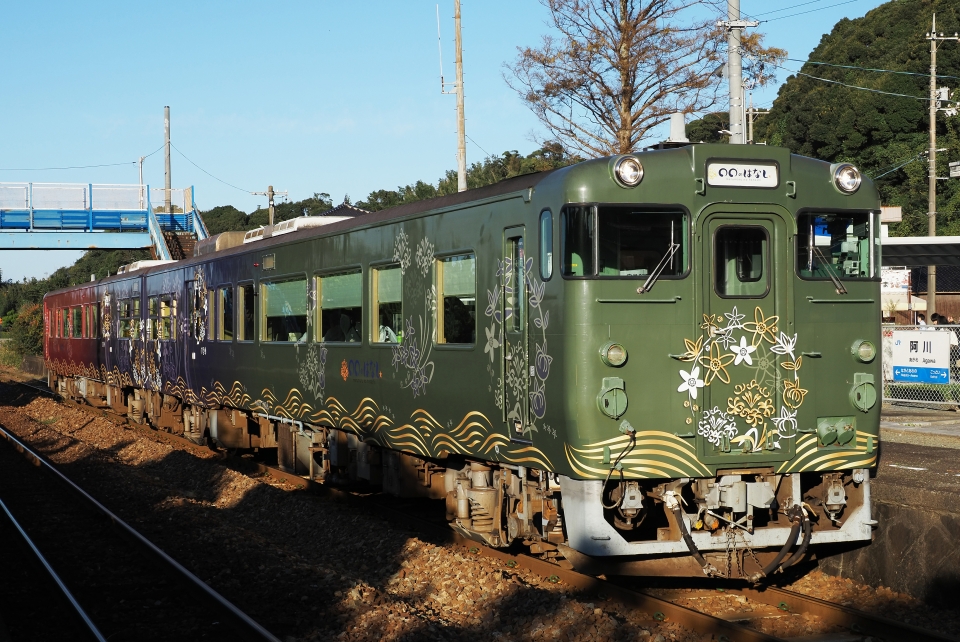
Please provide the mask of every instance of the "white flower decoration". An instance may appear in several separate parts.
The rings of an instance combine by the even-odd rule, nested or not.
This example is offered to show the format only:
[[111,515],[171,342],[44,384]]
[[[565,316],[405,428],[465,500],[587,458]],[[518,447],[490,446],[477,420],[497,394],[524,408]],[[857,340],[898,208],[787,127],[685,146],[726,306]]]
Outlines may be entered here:
[[728,349],[731,344],[735,342],[733,335],[733,328],[729,327],[718,330],[714,336],[714,342],[722,345],[724,349]]
[[730,313],[724,313],[724,315],[728,320],[727,328],[731,329],[739,329],[743,327],[742,322],[746,315],[738,313],[737,307],[734,305]]
[[749,344],[745,336],[741,336],[740,345],[729,348],[736,356],[734,363],[734,366],[740,365],[740,363],[745,362],[752,367],[753,364],[751,354],[756,351],[756,346]]
[[770,349],[772,352],[783,355],[790,355],[791,359],[795,359],[794,354],[795,346],[798,334],[794,334],[792,338],[787,337],[784,332],[780,332],[779,336],[775,344]]
[[797,428],[796,411],[791,411],[787,406],[781,406],[779,415],[770,419],[775,425],[779,436],[787,439],[795,437]]
[[704,380],[699,378],[700,366],[694,366],[689,373],[681,370],[679,373],[684,382],[677,388],[677,392],[688,392],[692,399],[697,399],[697,389],[704,387]]

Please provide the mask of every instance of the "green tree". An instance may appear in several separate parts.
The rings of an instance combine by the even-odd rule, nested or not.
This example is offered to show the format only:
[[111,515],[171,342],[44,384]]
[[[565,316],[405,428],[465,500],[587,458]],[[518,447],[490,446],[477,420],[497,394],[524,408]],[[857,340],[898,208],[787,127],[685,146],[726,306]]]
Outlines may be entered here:
[[[756,139],[787,147],[795,152],[833,162],[853,162],[876,181],[885,205],[903,206],[904,222],[891,226],[891,234],[906,235],[927,233],[927,167],[925,151],[928,146],[929,42],[924,36],[930,29],[932,12],[936,12],[938,31],[952,32],[960,30],[960,5],[946,0],[900,0],[884,4],[855,20],[842,19],[824,36],[798,74],[787,79],[769,113],[755,124]],[[938,181],[938,232],[945,234],[960,234],[960,188],[956,181]],[[946,161],[960,160],[960,127],[954,118],[937,117],[938,147],[947,147],[948,153],[938,155],[939,174],[946,175]],[[938,74],[960,77],[960,46],[946,42],[938,51]],[[956,87],[956,81],[944,79],[941,84]],[[902,73],[870,71],[878,69]]]
[[21,308],[12,324],[10,335],[12,342],[13,350],[20,355],[39,355],[43,353],[43,314],[42,305],[35,303],[27,303]]
[[716,112],[706,115],[700,119],[691,122],[686,125],[686,135],[690,141],[696,142],[713,143],[724,143],[729,141],[729,135],[720,133],[721,129],[729,131],[730,125],[729,112]]

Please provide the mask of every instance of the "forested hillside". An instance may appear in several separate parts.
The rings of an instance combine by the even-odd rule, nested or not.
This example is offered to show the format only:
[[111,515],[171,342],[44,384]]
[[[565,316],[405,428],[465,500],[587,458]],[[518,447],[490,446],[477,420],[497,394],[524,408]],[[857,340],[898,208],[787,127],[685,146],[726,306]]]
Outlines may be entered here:
[[[930,43],[924,35],[930,31],[933,11],[937,13],[937,30],[951,35],[960,29],[960,4],[954,1],[898,0],[884,4],[858,19],[840,21],[812,52],[798,74],[787,78],[768,116],[757,122],[757,139],[775,145],[783,145],[800,154],[835,162],[852,162],[878,181],[884,204],[903,206],[904,222],[891,228],[892,235],[926,234],[927,226],[928,127]],[[938,182],[938,234],[960,234],[960,179]],[[948,176],[947,162],[960,159],[960,117],[947,118],[942,112],[937,118],[938,148],[948,149],[937,156],[938,176]],[[951,87],[954,99],[960,99],[960,43],[950,41],[941,44],[937,55],[939,86]],[[801,58],[804,52],[791,52],[793,58]],[[796,68],[799,63],[788,62],[784,65]]]
[[[86,282],[94,275],[99,278],[115,274],[120,266],[139,260],[151,258],[150,250],[126,250],[120,251],[90,250],[72,266],[59,269],[46,279],[32,279],[21,282],[0,281],[0,314],[4,327],[11,327],[19,311],[26,310],[34,317],[37,311],[29,305],[39,303],[46,292]],[[559,145],[549,145],[524,157],[514,150],[473,164],[468,168],[467,179],[469,188],[482,187],[514,176],[562,167],[582,160],[565,154]],[[355,203],[356,207],[370,211],[375,211],[403,204],[457,192],[457,172],[451,169],[435,183],[421,181],[394,189],[380,189],[372,192],[363,200]],[[247,230],[268,224],[268,211],[261,207],[248,215],[229,204],[203,212],[202,217],[211,235],[226,231]],[[330,194],[318,192],[308,199],[276,204],[275,223],[306,215],[318,215],[334,207]]]

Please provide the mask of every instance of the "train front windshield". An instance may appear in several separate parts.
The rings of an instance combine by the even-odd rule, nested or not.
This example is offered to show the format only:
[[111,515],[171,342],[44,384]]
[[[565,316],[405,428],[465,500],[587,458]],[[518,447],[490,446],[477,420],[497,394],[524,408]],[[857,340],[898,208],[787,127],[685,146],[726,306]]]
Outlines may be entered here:
[[840,212],[832,213],[818,212],[798,215],[797,272],[804,279],[825,279],[834,276],[843,279],[867,279],[876,277],[878,269],[873,247],[874,214],[866,212]]
[[668,259],[660,274],[661,277],[679,276],[684,273],[687,260],[688,215],[682,210],[645,209],[629,206],[591,206],[566,206],[561,213],[561,238],[562,274],[566,277],[614,278],[619,277],[647,278],[658,266],[673,245],[679,245],[679,250]]

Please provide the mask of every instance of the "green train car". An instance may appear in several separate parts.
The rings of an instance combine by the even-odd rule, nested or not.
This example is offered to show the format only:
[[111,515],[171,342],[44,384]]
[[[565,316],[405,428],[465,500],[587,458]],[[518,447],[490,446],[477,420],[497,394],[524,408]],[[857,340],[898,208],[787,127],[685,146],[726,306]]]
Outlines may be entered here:
[[241,235],[231,232],[201,243],[191,259],[131,265],[124,273],[46,296],[46,356],[52,387],[91,404],[108,405],[154,427],[230,448],[276,448],[283,468],[333,483],[366,482],[398,495],[444,499],[453,529],[495,548],[523,541],[537,553],[597,572],[761,578],[839,544],[864,543],[872,538],[869,485],[879,449],[879,201],[876,189],[856,168],[808,159],[777,147],[697,144],[588,161],[563,169],[513,178],[496,185],[351,218],[306,217]]

